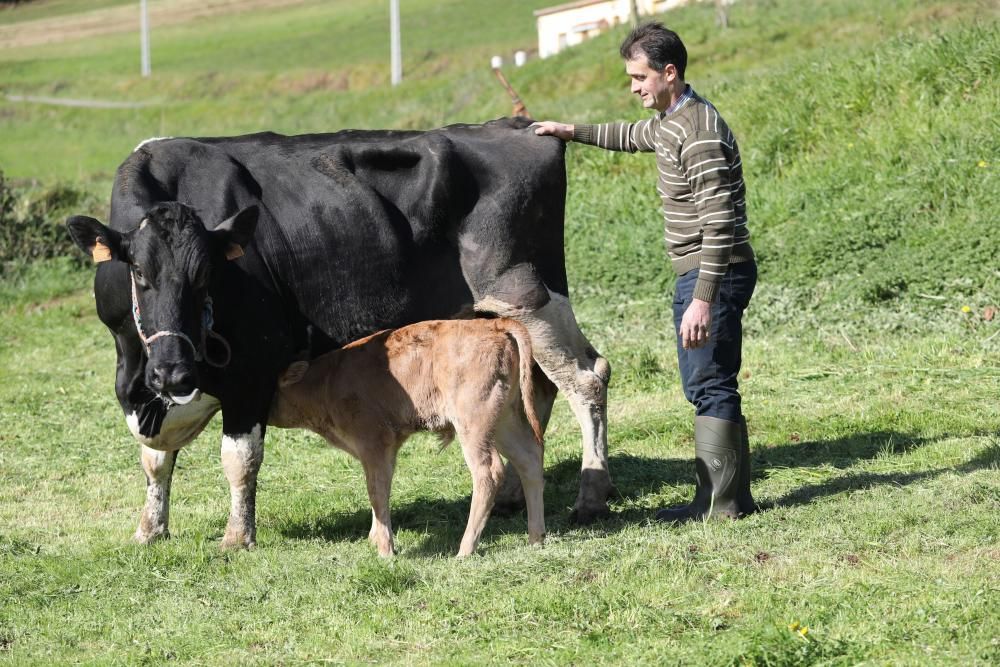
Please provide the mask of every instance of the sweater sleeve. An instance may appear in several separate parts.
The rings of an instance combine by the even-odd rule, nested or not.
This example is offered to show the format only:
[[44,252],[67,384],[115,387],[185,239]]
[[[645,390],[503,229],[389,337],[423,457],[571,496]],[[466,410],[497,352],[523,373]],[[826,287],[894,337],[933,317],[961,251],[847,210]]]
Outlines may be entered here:
[[684,139],[680,151],[680,163],[692,193],[699,219],[702,236],[701,257],[699,276],[692,296],[710,302],[716,299],[722,278],[726,271],[732,254],[737,218],[732,195],[731,165],[733,158],[733,148],[719,132],[700,131],[689,135]]
[[614,151],[634,152],[653,152],[656,148],[655,144],[657,116],[646,120],[630,123],[615,122],[595,125],[583,124],[575,124],[574,141]]

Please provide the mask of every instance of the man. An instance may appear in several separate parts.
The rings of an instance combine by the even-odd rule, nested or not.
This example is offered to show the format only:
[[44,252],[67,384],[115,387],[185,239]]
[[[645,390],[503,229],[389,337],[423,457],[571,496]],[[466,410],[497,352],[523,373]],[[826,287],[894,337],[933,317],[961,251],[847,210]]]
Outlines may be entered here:
[[633,123],[608,123],[597,125],[571,125],[549,121],[537,123],[536,133],[597,146],[609,150],[655,152],[659,174],[658,191],[661,196],[668,253],[678,277],[673,307],[679,368],[685,396],[695,407],[695,446],[697,481],[694,500],[686,505],[660,510],[655,517],[660,521],[677,522],[715,517],[739,518],[757,510],[750,492],[749,448],[738,388],[742,341],[742,316],[756,285],[757,269],[747,227],[745,192],[741,160],[735,137],[714,107],[684,82],[688,54],[678,35],[657,22],[635,27],[620,48],[633,93],[641,98],[644,107],[658,112],[650,119]]

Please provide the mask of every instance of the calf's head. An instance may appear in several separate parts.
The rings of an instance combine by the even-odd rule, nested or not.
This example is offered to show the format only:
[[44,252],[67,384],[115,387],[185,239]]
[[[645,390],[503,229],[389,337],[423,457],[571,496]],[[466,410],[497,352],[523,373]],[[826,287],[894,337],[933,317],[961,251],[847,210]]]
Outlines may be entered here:
[[136,229],[122,233],[111,229],[89,216],[73,216],[66,221],[69,231],[77,245],[96,262],[120,260],[130,266],[130,284],[122,287],[130,290],[135,328],[147,354],[145,382],[156,394],[174,403],[187,403],[197,396],[197,362],[202,359],[210,317],[206,316],[209,289],[220,263],[242,255],[255,230],[258,214],[257,206],[250,206],[210,230],[206,229],[195,210],[184,204],[169,202],[152,207]]

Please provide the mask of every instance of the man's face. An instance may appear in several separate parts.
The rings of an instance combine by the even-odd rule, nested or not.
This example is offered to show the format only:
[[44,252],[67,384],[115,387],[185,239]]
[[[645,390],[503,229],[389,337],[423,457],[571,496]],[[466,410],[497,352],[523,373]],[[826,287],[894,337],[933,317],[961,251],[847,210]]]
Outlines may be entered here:
[[669,107],[672,100],[672,94],[673,84],[678,80],[676,68],[673,64],[669,64],[662,70],[654,70],[649,65],[647,55],[640,53],[637,57],[626,61],[625,69],[631,80],[631,92],[640,96],[644,107],[659,111],[663,111]]

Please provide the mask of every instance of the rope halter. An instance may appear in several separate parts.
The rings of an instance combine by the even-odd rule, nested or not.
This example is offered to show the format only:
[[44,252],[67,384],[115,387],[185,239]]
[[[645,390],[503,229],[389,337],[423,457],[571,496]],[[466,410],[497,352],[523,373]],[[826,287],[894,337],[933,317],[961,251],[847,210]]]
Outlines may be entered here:
[[[178,337],[187,343],[192,349],[195,361],[199,362],[204,361],[211,366],[218,368],[226,367],[230,363],[232,354],[230,345],[226,339],[213,330],[214,322],[213,302],[210,296],[206,296],[202,316],[202,328],[200,346],[196,346],[192,340],[185,333],[178,331],[159,331],[148,337],[143,334],[140,309],[134,275],[130,270],[131,296],[132,314],[138,336],[143,344],[148,358],[150,351],[150,344],[159,339],[169,337]],[[209,357],[206,345],[208,337],[218,341],[222,346],[224,354],[223,360],[216,361]]]

